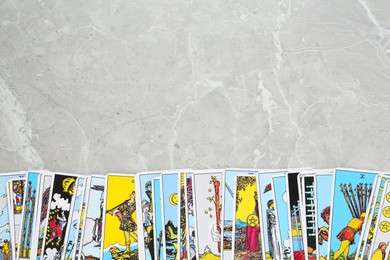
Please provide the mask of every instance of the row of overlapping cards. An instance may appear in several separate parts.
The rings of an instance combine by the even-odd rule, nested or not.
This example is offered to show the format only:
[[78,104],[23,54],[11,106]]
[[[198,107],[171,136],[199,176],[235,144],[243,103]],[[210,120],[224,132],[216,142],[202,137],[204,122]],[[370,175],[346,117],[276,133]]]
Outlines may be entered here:
[[6,173],[0,174],[0,259],[118,259],[178,260],[189,259],[358,259],[389,259],[390,222],[390,175],[380,172],[338,168],[325,170],[301,169],[267,170],[245,169],[193,170],[188,169],[150,172],[144,172],[136,174],[78,175],[45,171]]

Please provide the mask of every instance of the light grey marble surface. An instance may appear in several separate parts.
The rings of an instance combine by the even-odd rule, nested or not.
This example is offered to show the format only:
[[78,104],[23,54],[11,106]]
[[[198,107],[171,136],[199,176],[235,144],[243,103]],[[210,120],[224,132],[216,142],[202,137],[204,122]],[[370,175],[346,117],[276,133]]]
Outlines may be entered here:
[[310,167],[348,167],[390,170],[390,2],[386,0],[331,0],[327,1],[301,0],[282,1],[268,0],[164,0],[160,1],[140,0],[66,0],[31,0],[1,0],[0,7],[0,172],[44,168],[54,171],[80,173],[133,172],[149,170],[190,167],[195,169],[229,167],[261,168]]

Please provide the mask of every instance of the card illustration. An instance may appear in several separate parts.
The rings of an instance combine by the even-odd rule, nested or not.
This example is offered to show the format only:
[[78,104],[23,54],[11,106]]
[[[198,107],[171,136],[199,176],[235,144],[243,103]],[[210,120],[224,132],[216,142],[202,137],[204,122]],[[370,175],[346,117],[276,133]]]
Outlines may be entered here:
[[40,210],[38,216],[39,221],[38,232],[38,243],[36,247],[36,254],[37,260],[41,259],[42,253],[42,249],[44,241],[48,217],[48,213],[49,201],[51,189],[52,179],[52,175],[48,174],[44,174],[42,177],[42,183],[40,193],[41,200],[40,201],[40,206],[39,204]]
[[260,218],[257,188],[257,183],[256,176],[236,176],[235,195],[235,211],[234,242],[234,259],[260,259],[262,256],[261,237],[260,228]]
[[193,174],[191,173],[186,173],[186,194],[187,198],[185,202],[186,204],[186,212],[188,223],[187,240],[189,259],[194,260],[196,260],[196,256],[195,229],[195,216],[194,212],[193,185]]
[[35,225],[38,208],[38,204],[39,196],[38,192],[40,188],[40,181],[41,173],[29,172],[26,179],[26,185],[24,197],[24,202],[22,219],[21,224],[21,233],[19,242],[18,255],[19,259],[31,259],[31,251],[34,245],[33,243],[36,239],[35,229]]
[[[17,243],[11,235],[11,228],[12,226],[10,222],[10,218],[12,215],[12,204],[10,205],[7,197],[8,189],[7,190],[8,182],[14,179],[18,179],[25,178],[26,172],[17,172],[15,173],[0,173],[0,259],[16,259],[15,249],[12,245],[15,243]],[[18,211],[24,209],[18,208]]]
[[281,246],[280,250],[282,253],[282,259],[286,260],[291,258],[291,247],[289,239],[290,230],[289,229],[289,207],[288,203],[287,182],[286,184],[287,178],[285,174],[280,176],[276,176],[272,178],[272,184],[274,200],[277,220],[279,225],[278,224],[279,231],[278,236],[281,242],[280,246]]
[[152,182],[154,178],[160,177],[160,173],[145,172],[137,174],[136,179],[137,197],[137,208],[141,209],[141,211],[137,213],[138,225],[138,237],[139,247],[143,248],[140,252],[140,259],[150,260],[155,259],[154,243],[153,218],[153,197]]
[[106,260],[111,259],[119,260],[130,259],[138,259],[138,234],[136,220],[136,202],[135,181],[135,177],[132,175],[121,175],[109,174],[106,178],[106,191],[105,210],[103,234],[103,255],[102,259]]
[[330,240],[330,259],[342,259],[355,258],[355,255],[357,247],[354,241],[359,241],[359,233],[365,220],[368,204],[370,200],[371,192],[373,183],[377,174],[373,173],[344,170],[337,169],[335,173],[332,209]]
[[303,182],[303,206],[302,210],[304,210],[304,215],[302,218],[302,222],[304,222],[305,236],[304,237],[306,246],[305,255],[309,260],[315,260],[317,257],[317,230],[316,221],[315,194],[315,175],[311,176],[303,176],[302,180]]
[[381,203],[377,218],[377,224],[376,222],[375,232],[374,236],[372,240],[372,246],[370,252],[370,259],[375,260],[388,259],[389,254],[389,250],[388,248],[390,240],[389,238],[390,236],[390,181],[386,181],[384,193],[384,198]]
[[69,219],[70,226],[69,229],[68,236],[66,240],[65,247],[64,260],[70,260],[74,259],[74,256],[77,244],[78,232],[80,220],[82,208],[82,204],[84,199],[84,194],[86,178],[80,176],[77,180],[77,184],[76,186],[73,210]]
[[102,232],[103,224],[103,212],[105,193],[105,189],[106,185],[104,176],[91,176],[89,180],[89,189],[86,201],[86,205],[85,218],[83,219],[83,223],[81,243],[81,260],[96,260],[100,259],[101,255]]
[[197,252],[197,259],[219,259],[221,254],[221,239],[222,235],[221,220],[221,202],[222,198],[221,191],[221,185],[222,171],[218,171],[214,172],[193,172],[193,193],[195,196],[194,204],[195,208],[196,232],[195,236]]
[[186,173],[181,171],[180,176],[180,190],[179,203],[180,207],[179,218],[179,229],[178,233],[180,237],[178,240],[179,244],[180,252],[180,259],[183,260],[187,260],[188,258],[188,244],[187,237],[188,227],[186,201],[187,201],[186,180]]
[[331,196],[329,196],[329,191],[332,190],[333,184],[333,174],[317,174],[315,178],[315,189],[316,197],[315,195],[316,203],[316,223],[318,235],[317,236],[317,259],[323,260],[327,259],[328,254],[329,240],[329,229],[331,210]]
[[156,238],[154,241],[154,252],[156,252],[155,257],[156,260],[165,259],[165,251],[163,245],[165,240],[163,234],[163,230],[164,226],[162,214],[163,214],[162,210],[161,191],[161,179],[159,178],[154,178],[152,182],[153,197],[152,202],[153,200],[153,218],[155,221],[153,222],[154,236]]
[[236,180],[236,176],[241,175],[253,175],[257,174],[257,171],[253,170],[228,169],[223,172],[223,188],[224,186],[223,193],[224,203],[222,203],[222,211],[221,216],[223,224],[223,258],[229,259],[233,257],[233,250],[232,252],[233,244],[233,226],[235,222],[235,208],[231,206],[235,204],[234,198],[235,194],[234,193],[234,187]]
[[165,241],[165,256],[167,260],[172,260],[180,258],[180,253],[178,249],[178,236],[179,214],[179,193],[179,173],[162,173],[161,176],[162,200],[163,210],[164,228],[163,233]]
[[300,213],[301,211],[299,197],[299,189],[296,188],[300,185],[298,182],[298,172],[290,172],[287,174],[288,190],[288,194],[289,216],[289,235],[293,253],[292,256],[293,259],[301,259],[305,253],[304,248],[304,244],[302,235],[301,222],[301,217]]
[[272,181],[272,177],[287,173],[287,171],[279,171],[275,172],[262,172],[258,173],[258,192],[261,209],[260,211],[262,224],[261,236],[263,240],[263,259],[282,259],[281,245],[279,236],[278,225],[278,221],[276,217],[274,196],[273,195]]
[[55,174],[53,177],[52,190],[50,198],[50,205],[44,245],[43,250],[43,259],[60,259],[64,253],[64,241],[68,234],[68,227],[69,215],[72,210],[73,201],[76,183],[77,183],[77,177],[71,175],[59,174]]
[[368,259],[369,254],[371,249],[372,239],[374,235],[375,231],[375,227],[377,222],[378,214],[382,199],[383,199],[383,193],[385,186],[387,178],[382,176],[383,175],[378,175],[378,181],[376,181],[373,187],[372,196],[369,212],[366,217],[365,224],[362,229],[357,250],[357,255],[356,259],[362,259],[360,258]]
[[12,249],[12,255],[15,259],[18,247],[18,243],[20,239],[20,233],[22,216],[23,204],[23,199],[25,187],[25,178],[22,179],[15,179],[8,181],[7,193],[8,195],[9,215],[11,239],[10,241],[15,241],[14,247]]
[[89,181],[91,177],[86,177],[85,182],[85,187],[84,191],[82,204],[81,209],[80,218],[78,227],[77,231],[77,235],[75,248],[74,257],[76,260],[81,259],[80,252],[82,245],[82,240],[84,223],[85,219],[86,209],[87,199],[89,192],[88,192],[90,189],[90,183]]

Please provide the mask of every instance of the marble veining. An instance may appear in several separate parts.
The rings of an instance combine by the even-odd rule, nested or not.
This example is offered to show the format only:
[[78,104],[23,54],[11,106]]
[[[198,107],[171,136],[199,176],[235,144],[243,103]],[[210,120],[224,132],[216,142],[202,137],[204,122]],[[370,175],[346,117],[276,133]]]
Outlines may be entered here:
[[96,0],[36,1],[2,0],[0,4],[0,172],[45,168],[49,170],[85,174],[115,172],[131,172],[176,168],[222,168],[227,167],[260,168],[311,167],[321,168],[338,166],[390,170],[390,133],[390,87],[390,3],[386,0],[332,0],[328,1],[310,0],[220,0],[104,1]]

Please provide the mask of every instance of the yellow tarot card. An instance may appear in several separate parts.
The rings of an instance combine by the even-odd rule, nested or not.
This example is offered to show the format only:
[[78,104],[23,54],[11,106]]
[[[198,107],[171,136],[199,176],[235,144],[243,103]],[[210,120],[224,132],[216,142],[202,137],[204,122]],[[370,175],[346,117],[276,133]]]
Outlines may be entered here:
[[261,225],[257,189],[257,176],[247,175],[242,176],[236,176],[235,197],[235,223],[233,231],[234,235],[233,252],[234,250],[234,259],[262,259],[261,233],[260,230]]
[[106,193],[103,235],[103,243],[102,258],[103,260],[114,259],[138,259],[138,238],[136,218],[136,203],[135,180],[134,175],[126,174],[108,174],[106,178]]

